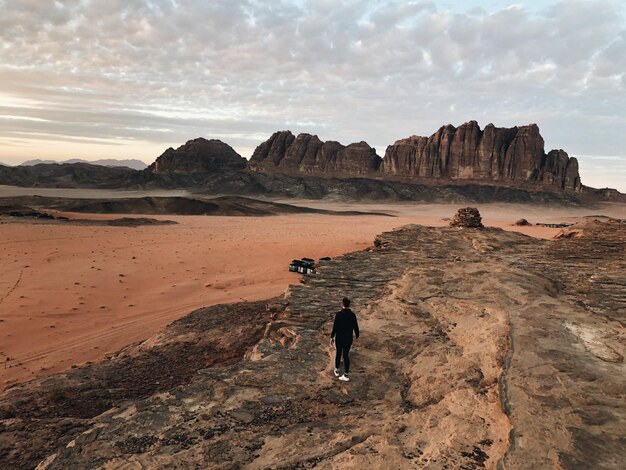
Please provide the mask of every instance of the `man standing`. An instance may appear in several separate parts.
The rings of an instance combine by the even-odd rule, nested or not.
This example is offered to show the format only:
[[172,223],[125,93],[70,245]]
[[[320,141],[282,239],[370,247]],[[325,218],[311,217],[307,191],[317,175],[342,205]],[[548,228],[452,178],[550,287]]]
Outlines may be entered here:
[[[342,381],[349,381],[349,374],[350,364],[349,353],[353,339],[353,330],[357,340],[359,337],[359,329],[357,319],[355,313],[349,308],[351,300],[345,297],[342,300],[342,310],[336,313],[331,334],[331,345],[336,343],[336,351],[334,375]],[[340,376],[339,371],[342,355],[344,363],[344,374]]]

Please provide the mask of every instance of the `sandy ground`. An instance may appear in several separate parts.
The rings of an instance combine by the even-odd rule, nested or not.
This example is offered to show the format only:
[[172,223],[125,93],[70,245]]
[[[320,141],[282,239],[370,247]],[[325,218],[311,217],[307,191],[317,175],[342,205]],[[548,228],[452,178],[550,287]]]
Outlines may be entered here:
[[[67,369],[74,365],[96,360],[126,345],[149,337],[174,320],[199,307],[245,300],[259,300],[279,295],[291,284],[299,282],[299,275],[288,272],[287,265],[293,258],[335,256],[370,246],[376,234],[410,223],[443,227],[461,205],[374,204],[366,205],[296,201],[302,205],[338,210],[388,211],[397,217],[360,216],[294,215],[261,218],[169,216],[163,218],[177,221],[180,225],[139,227],[135,228],[58,225],[37,222],[0,220],[0,362],[0,390],[12,384]],[[540,227],[516,227],[511,224],[522,216],[533,222],[557,223],[571,221],[583,215],[598,214],[626,217],[625,205],[606,205],[599,209],[541,208],[516,205],[486,204],[479,205],[485,224],[522,232],[535,237],[550,238],[560,230]]]

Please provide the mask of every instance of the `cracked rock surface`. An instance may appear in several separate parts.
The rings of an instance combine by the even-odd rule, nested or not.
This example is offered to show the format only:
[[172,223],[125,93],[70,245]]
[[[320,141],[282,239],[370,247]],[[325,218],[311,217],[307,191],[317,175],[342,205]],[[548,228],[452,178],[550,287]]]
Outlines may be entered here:
[[[407,227],[380,235],[371,249],[336,258],[276,299],[210,307],[193,312],[149,340],[128,347],[102,362],[15,387],[3,393],[0,403],[0,461],[3,468],[65,469],[70,468],[398,468],[619,468],[626,459],[626,422],[624,358],[626,298],[626,225],[616,220],[588,222],[566,230],[578,232],[551,242],[497,229]],[[333,316],[343,295],[350,296],[363,334],[353,347],[350,383],[339,382],[332,374],[333,351],[327,341]]]

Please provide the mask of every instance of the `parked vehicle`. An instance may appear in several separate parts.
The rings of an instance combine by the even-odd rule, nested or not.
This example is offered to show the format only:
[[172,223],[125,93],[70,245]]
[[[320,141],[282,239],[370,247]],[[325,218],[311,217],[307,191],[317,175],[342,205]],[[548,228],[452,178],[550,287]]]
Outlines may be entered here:
[[294,272],[300,272],[298,268],[302,267],[302,260],[292,260],[289,266],[289,271]]
[[315,260],[308,258],[303,258],[299,260],[292,260],[289,266],[289,271],[294,272],[298,272],[302,274],[313,274],[315,271]]

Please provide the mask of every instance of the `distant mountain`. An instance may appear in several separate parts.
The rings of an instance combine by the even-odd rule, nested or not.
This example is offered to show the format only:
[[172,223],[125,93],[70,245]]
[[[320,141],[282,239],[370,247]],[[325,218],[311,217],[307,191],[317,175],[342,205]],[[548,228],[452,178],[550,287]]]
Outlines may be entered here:
[[[170,147],[150,165],[141,170],[130,168],[129,161],[101,160],[97,162],[50,164],[31,161],[16,167],[0,167],[0,184],[33,187],[148,189],[157,188],[193,188],[205,194],[258,195],[314,199],[379,200],[399,200],[429,202],[522,202],[583,204],[601,200],[626,202],[626,196],[615,190],[592,188],[582,185],[578,171],[578,162],[561,150],[544,151],[544,142],[536,125],[502,128],[489,125],[482,131],[474,120],[457,127],[446,125],[430,137],[413,136],[399,140],[388,147],[382,159],[365,141],[345,146],[335,141],[322,142],[317,136],[306,134],[295,136],[289,131],[277,132],[258,146],[249,162],[223,141],[200,138],[191,140],[176,149]],[[102,166],[108,162],[126,166]]]
[[135,159],[115,160],[117,159],[102,159],[93,161],[89,161],[82,159],[70,159],[62,161],[33,159],[26,161],[20,164],[20,166],[33,166],[39,164],[53,164],[57,163],[62,164],[85,163],[93,165],[97,165],[111,167],[125,167],[137,170],[143,170],[149,166],[142,161]]
[[73,188],[77,187],[88,188],[128,188],[147,183],[143,177],[144,172],[125,167],[110,167],[85,163],[61,164],[56,163],[52,164],[43,163],[34,165],[23,165],[11,167],[0,166],[0,184],[27,187],[56,187]]
[[219,140],[198,138],[190,141],[176,149],[169,148],[150,165],[149,171],[156,174],[163,173],[181,173],[185,174],[202,173],[213,173],[227,171],[244,171],[247,165],[246,159],[242,157],[229,145]]
[[53,160],[49,160],[33,159],[34,160],[29,160],[22,163],[17,166],[32,166],[40,164],[56,164],[61,163],[61,162]]

